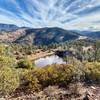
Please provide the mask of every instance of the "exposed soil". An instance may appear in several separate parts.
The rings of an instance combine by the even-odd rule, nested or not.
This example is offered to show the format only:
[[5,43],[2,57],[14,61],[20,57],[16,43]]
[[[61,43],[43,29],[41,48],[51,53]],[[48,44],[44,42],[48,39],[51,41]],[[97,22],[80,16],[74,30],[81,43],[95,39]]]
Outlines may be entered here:
[[73,85],[71,84],[68,89],[62,88],[57,87],[59,86],[50,86],[44,89],[44,90],[37,93],[37,92],[32,93],[28,94],[26,94],[22,92],[13,94],[14,95],[9,96],[4,99],[3,98],[1,99],[0,100],[100,100],[100,86],[93,85],[89,86],[85,86],[81,84],[76,85],[78,86],[77,89],[75,84]]

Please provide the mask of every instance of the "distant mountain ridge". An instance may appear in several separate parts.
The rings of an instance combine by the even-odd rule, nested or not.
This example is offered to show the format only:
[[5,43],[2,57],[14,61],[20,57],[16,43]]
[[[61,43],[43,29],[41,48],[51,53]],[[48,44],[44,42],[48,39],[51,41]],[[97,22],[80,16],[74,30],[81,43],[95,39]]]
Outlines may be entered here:
[[0,31],[13,31],[19,28],[18,26],[11,24],[6,24],[0,23]]
[[90,32],[86,34],[88,36],[92,38],[100,39],[100,31],[96,31],[94,32]]
[[74,31],[80,33],[81,33],[81,34],[93,39],[100,39],[100,31]]

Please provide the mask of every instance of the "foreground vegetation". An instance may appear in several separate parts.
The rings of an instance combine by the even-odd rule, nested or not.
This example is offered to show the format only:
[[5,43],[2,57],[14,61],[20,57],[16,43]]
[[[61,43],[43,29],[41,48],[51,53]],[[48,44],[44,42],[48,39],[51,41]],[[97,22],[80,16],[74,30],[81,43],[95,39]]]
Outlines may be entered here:
[[[95,84],[99,84],[100,82],[100,45],[98,41],[95,45],[92,46],[95,46],[95,49],[90,49],[92,50],[85,51],[81,50],[81,45],[80,47],[79,42],[73,45],[77,45],[77,52],[78,56],[81,52],[82,60],[83,61],[76,59],[78,58],[67,57],[67,61],[65,57],[64,59],[68,62],[71,62],[64,65],[59,65],[55,64],[46,66],[41,68],[35,66],[32,62],[27,59],[27,55],[29,55],[33,52],[35,52],[35,50],[40,49],[46,50],[50,48],[50,44],[47,49],[47,47],[37,46],[26,46],[14,44],[9,44],[11,45],[5,44],[0,44],[0,97],[10,94],[14,93],[16,91],[20,90],[20,92],[27,93],[37,92],[40,91],[49,86],[53,86],[55,85],[61,87],[67,88],[70,84],[75,83],[73,84],[80,82],[91,84],[93,83]],[[69,44],[63,48],[68,48]],[[53,47],[52,47],[53,50],[55,48]],[[79,49],[79,53],[78,51]],[[83,59],[84,57],[84,61]]]

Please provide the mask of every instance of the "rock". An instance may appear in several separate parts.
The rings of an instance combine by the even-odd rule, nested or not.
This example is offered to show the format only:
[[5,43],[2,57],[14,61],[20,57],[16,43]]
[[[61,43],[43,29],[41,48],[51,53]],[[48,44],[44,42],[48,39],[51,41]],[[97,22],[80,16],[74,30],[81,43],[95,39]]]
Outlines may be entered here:
[[93,86],[91,86],[92,89],[97,89]]

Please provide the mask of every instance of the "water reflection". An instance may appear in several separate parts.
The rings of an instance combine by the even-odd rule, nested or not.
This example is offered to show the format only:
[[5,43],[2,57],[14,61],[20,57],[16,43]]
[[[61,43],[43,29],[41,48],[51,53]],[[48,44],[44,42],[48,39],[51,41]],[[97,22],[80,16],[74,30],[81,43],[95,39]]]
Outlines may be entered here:
[[51,55],[53,56],[48,56],[44,58],[41,58],[37,60],[34,61],[36,62],[34,62],[36,66],[41,67],[43,67],[47,65],[56,64],[66,64],[65,60],[64,62],[63,59],[59,57],[56,55]]

